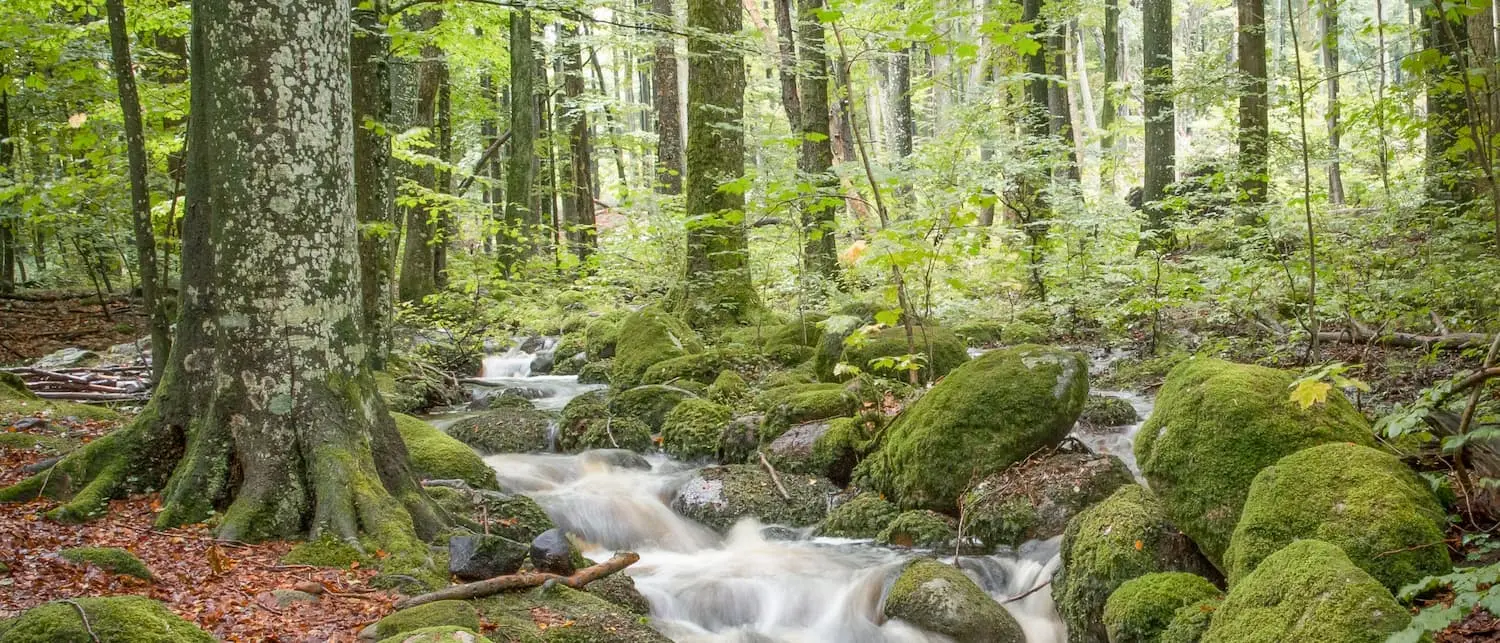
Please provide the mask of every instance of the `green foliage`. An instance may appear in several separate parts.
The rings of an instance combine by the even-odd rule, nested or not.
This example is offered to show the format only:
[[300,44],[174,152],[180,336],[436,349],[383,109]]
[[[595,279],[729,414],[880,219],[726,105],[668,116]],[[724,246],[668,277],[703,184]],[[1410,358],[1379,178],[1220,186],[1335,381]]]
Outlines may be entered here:
[[1409,625],[1388,640],[1392,643],[1415,643],[1428,640],[1431,635],[1461,621],[1477,610],[1483,610],[1492,614],[1500,613],[1500,594],[1492,590],[1500,585],[1500,563],[1486,566],[1461,568],[1448,574],[1431,576],[1401,588],[1398,598],[1403,602],[1409,603],[1419,598],[1439,592],[1451,592],[1451,600],[1434,601],[1424,607],[1413,616]]

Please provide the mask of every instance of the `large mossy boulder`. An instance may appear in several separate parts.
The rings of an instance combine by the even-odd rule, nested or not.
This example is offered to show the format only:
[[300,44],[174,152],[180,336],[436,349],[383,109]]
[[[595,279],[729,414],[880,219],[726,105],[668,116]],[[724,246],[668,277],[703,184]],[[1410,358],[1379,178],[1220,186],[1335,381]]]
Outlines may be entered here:
[[661,430],[668,414],[683,400],[698,398],[697,394],[680,387],[664,385],[647,385],[632,388],[620,392],[610,399],[607,410],[614,416],[632,417],[642,422],[655,433]]
[[1430,575],[1446,574],[1452,567],[1444,541],[1447,517],[1428,485],[1395,456],[1369,447],[1344,443],[1332,443],[1301,450],[1260,471],[1253,481],[1241,517],[1224,557],[1227,575],[1233,584],[1251,573],[1264,559],[1297,539],[1314,539],[1337,545],[1358,566],[1393,591]]
[[822,524],[818,527],[818,534],[824,536],[850,538],[874,538],[901,513],[898,507],[877,494],[871,493],[863,493],[830,511]]
[[963,340],[947,329],[932,325],[918,325],[913,328],[912,340],[909,345],[905,326],[897,326],[878,330],[852,343],[847,342],[840,360],[864,371],[899,379],[905,379],[906,372],[893,363],[887,365],[885,358],[899,358],[913,353],[922,355],[921,377],[925,380],[937,379],[946,375],[955,368],[969,360],[967,348]]
[[525,453],[547,451],[550,428],[555,420],[550,413],[528,406],[512,406],[490,410],[455,422],[446,429],[447,434],[484,455],[499,453]]
[[[668,643],[669,639],[652,629],[640,615],[588,592],[551,584],[533,590],[503,593],[474,602],[486,621],[497,626],[496,640],[537,641],[556,643]],[[537,620],[547,624],[545,629],[537,625]]]
[[1323,643],[1359,643],[1385,641],[1390,635],[1405,628],[1410,620],[1409,614],[1378,581],[1355,565],[1337,546],[1317,540],[1298,540],[1265,558],[1257,568],[1232,586],[1222,605],[1214,613],[1202,643],[1266,643],[1286,641],[1303,641]]
[[704,347],[690,327],[682,320],[668,313],[648,308],[627,315],[619,324],[616,348],[611,368],[610,380],[615,387],[631,387],[642,383],[642,378],[649,367],[657,363],[690,354],[702,353]]
[[489,489],[499,489],[495,473],[472,448],[422,420],[401,413],[392,413],[397,429],[406,447],[412,472],[420,479],[461,479],[474,488]]
[[885,430],[881,444],[857,469],[854,478],[895,499],[903,508],[924,508],[951,513],[972,478],[999,472],[1040,449],[1058,444],[1072,429],[1087,396],[1087,361],[1079,354],[1049,347],[1026,345],[990,352],[953,370],[947,377],[909,407]]
[[478,611],[472,603],[462,600],[443,600],[424,604],[395,612],[374,623],[365,637],[380,640],[401,634],[429,628],[446,626],[464,628],[478,632],[481,626]]
[[379,641],[379,643],[492,643],[491,639],[483,636],[468,628],[452,626],[436,626],[405,632]]
[[1109,643],[1157,643],[1180,609],[1219,597],[1221,592],[1212,582],[1200,576],[1182,572],[1160,572],[1146,575],[1127,581],[1111,594],[1105,605],[1103,619]]
[[719,373],[712,381],[706,391],[705,396],[717,403],[732,407],[738,407],[743,406],[750,396],[750,387],[744,378],[736,372],[727,370]]
[[767,459],[778,471],[823,476],[842,486],[847,484],[860,455],[869,439],[861,429],[861,422],[855,418],[844,417],[826,421],[817,421],[796,425],[785,431],[764,448]]
[[[160,602],[139,596],[113,596],[109,597],[86,597],[47,603],[23,612],[15,619],[0,625],[0,643],[213,643],[215,638],[192,623],[174,614]],[[87,616],[86,624],[79,611]]]
[[1157,638],[1157,643],[1200,643],[1211,622],[1212,616],[1222,603],[1222,597],[1201,601],[1181,607],[1174,613],[1173,618]]
[[682,460],[712,459],[719,453],[720,440],[733,416],[732,409],[701,398],[691,398],[678,403],[666,416],[661,429],[661,443],[664,451]]
[[150,581],[154,578],[152,572],[140,559],[130,552],[123,549],[112,547],[78,547],[63,549],[58,552],[59,557],[75,564],[96,567],[109,573],[132,576],[142,580]]
[[760,467],[752,465],[729,465],[701,468],[679,486],[670,505],[677,513],[719,531],[726,531],[742,518],[755,517],[766,523],[795,527],[814,526],[826,516],[829,499],[838,492],[831,482],[820,478],[783,476],[781,481],[791,499],[784,499],[770,475]]
[[764,411],[763,425],[765,429],[762,433],[763,438],[769,440],[779,436],[781,432],[796,424],[851,415],[857,410],[860,401],[844,385],[833,383],[797,384],[769,389],[756,398],[756,406]]
[[587,325],[584,330],[584,341],[586,356],[589,361],[596,361],[612,358],[615,354],[623,313],[617,311],[602,316]]
[[1003,546],[1016,547],[1027,541],[1051,538],[1062,534],[1073,517],[1086,508],[1108,497],[1121,487],[1135,482],[1132,473],[1118,457],[1081,450],[1060,452],[1027,461],[985,478],[964,496],[965,535],[977,538],[988,550]]
[[828,317],[824,314],[815,313],[804,315],[802,319],[779,326],[767,333],[762,344],[762,352],[767,358],[784,365],[794,365],[809,359],[823,332],[818,325]]
[[883,602],[883,612],[886,617],[901,620],[927,631],[947,636],[958,643],[1024,643],[1027,639],[1019,624],[1003,607],[956,567],[927,558],[918,558],[907,564],[891,586]]
[[1145,478],[1164,501],[1169,517],[1190,536],[1210,559],[1219,564],[1243,509],[1243,504],[1255,475],[1281,458],[1308,447],[1331,442],[1347,442],[1369,446],[1374,442],[1367,421],[1337,390],[1330,391],[1326,401],[1305,409],[1288,398],[1295,375],[1281,370],[1196,357],[1173,368],[1159,394],[1153,414],[1137,433],[1133,450]]
[[1084,510],[1069,523],[1061,544],[1061,565],[1053,578],[1051,590],[1059,614],[1067,625],[1072,643],[1105,643],[1108,639],[1103,619],[1105,604],[1111,594],[1127,581],[1155,572],[1179,571],[1214,577],[1218,573],[1186,537],[1169,521],[1160,502],[1141,486],[1132,484],[1119,489],[1107,499]]

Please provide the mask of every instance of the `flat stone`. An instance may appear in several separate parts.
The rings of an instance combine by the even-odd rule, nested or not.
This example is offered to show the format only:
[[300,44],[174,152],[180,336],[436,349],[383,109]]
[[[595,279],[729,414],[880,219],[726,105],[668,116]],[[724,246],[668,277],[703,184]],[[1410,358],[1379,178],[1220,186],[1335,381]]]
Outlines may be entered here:
[[449,541],[449,572],[463,581],[476,581],[514,573],[518,570],[526,558],[528,551],[527,545],[500,536],[480,534],[454,536]]

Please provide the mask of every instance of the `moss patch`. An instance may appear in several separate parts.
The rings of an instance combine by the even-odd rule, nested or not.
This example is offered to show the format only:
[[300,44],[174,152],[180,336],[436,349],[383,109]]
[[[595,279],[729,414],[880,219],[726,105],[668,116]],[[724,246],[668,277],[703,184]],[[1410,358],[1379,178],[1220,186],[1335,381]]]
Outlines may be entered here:
[[877,494],[871,493],[863,493],[833,509],[819,528],[818,533],[825,536],[852,538],[875,538],[900,512],[898,507]]
[[1071,518],[1084,509],[1108,497],[1117,489],[1134,481],[1132,474],[1118,457],[1085,452],[1061,452],[1027,461],[985,478],[964,496],[965,535],[975,537],[989,549],[1004,546],[1016,547],[1029,540],[1046,539],[1062,534]]
[[958,498],[972,478],[1000,471],[1041,448],[1054,445],[1069,433],[1081,410],[1087,393],[1087,363],[1080,354],[1045,347],[1028,345],[990,352],[960,367],[911,405],[886,429],[879,449],[861,463],[854,478],[895,499],[902,507],[954,512]]
[[307,565],[325,567],[347,568],[357,562],[362,563],[367,562],[363,554],[350,544],[331,536],[326,535],[316,540],[306,541],[298,544],[281,559],[283,563],[291,565]]
[[79,547],[60,550],[57,555],[73,564],[90,565],[111,573],[131,576],[144,580],[153,580],[153,575],[149,568],[137,557],[124,549],[109,547]]
[[393,413],[397,428],[407,449],[413,473],[422,479],[462,479],[474,488],[499,489],[495,473],[474,450],[423,420],[399,413]]
[[[26,611],[3,627],[0,643],[30,643],[87,642],[93,640],[109,642],[152,643],[212,643],[215,638],[195,625],[175,615],[159,602],[138,596],[72,598],[74,604],[59,602],[48,603]],[[79,614],[80,607],[89,619],[87,628]]]
[[0,432],[0,448],[35,451],[49,455],[60,455],[70,452],[78,446],[78,442],[68,438],[60,436],[20,432]]
[[468,628],[449,626],[438,626],[409,631],[380,641],[380,643],[492,643],[491,639],[483,636]]
[[956,521],[950,517],[928,510],[911,510],[899,514],[884,527],[876,536],[876,542],[881,544],[930,549],[949,546],[956,535]]
[[1308,538],[1328,542],[1341,548],[1355,564],[1393,591],[1430,575],[1442,575],[1453,568],[1444,541],[1447,517],[1428,486],[1396,457],[1373,448],[1344,443],[1332,443],[1301,450],[1262,470],[1253,480],[1243,511],[1224,559],[1231,584],[1245,577],[1266,557],[1298,539]]
[[595,361],[614,357],[620,330],[620,322],[624,315],[623,311],[613,311],[588,324],[584,330],[584,342],[587,358],[591,361]]
[[712,401],[727,406],[734,407],[743,405],[750,396],[750,389],[745,379],[736,372],[727,370],[719,373],[713,380],[706,392],[706,396]]
[[480,630],[479,614],[474,605],[467,601],[457,600],[445,600],[433,602],[392,613],[374,624],[376,638],[385,639],[399,634],[433,627],[446,626],[460,627],[475,631]]
[[906,372],[886,363],[883,358],[897,358],[913,353],[920,354],[922,366],[920,372],[923,381],[940,378],[969,360],[966,346],[962,340],[944,327],[914,326],[913,341],[915,352],[909,347],[905,327],[899,326],[879,330],[848,346],[847,342],[840,360],[864,371],[898,379],[906,379]]
[[841,384],[806,384],[782,387],[766,391],[757,398],[757,405],[764,410],[762,437],[763,441],[773,440],[792,425],[850,415],[858,409],[858,400]]
[[1203,639],[1203,643],[1255,643],[1277,641],[1316,641],[1320,643],[1347,643],[1382,641],[1408,624],[1410,616],[1378,581],[1357,567],[1337,546],[1316,540],[1299,540],[1267,557],[1259,566],[1231,588],[1222,605],[1213,615],[1210,626]]
[[675,386],[657,385],[648,385],[633,388],[620,392],[609,401],[608,408],[613,415],[632,417],[646,424],[653,432],[661,430],[668,414],[683,400],[698,397],[692,392]]
[[1106,603],[1103,618],[1110,643],[1155,643],[1170,624],[1180,608],[1220,596],[1219,589],[1202,576],[1179,572],[1164,572],[1144,575],[1126,582],[1113,592]]
[[483,454],[506,453],[525,453],[543,451],[548,448],[548,433],[554,419],[550,413],[528,406],[523,406],[494,409],[457,421],[447,428],[447,434]]
[[1135,409],[1127,400],[1117,397],[1098,395],[1090,395],[1079,418],[1079,423],[1090,429],[1100,429],[1130,425],[1138,421],[1139,417]]
[[647,369],[657,363],[685,355],[701,353],[704,349],[696,334],[681,319],[659,310],[643,309],[625,317],[619,324],[617,341],[610,379],[614,386],[628,387],[640,384]]
[[1183,606],[1175,612],[1172,619],[1157,639],[1157,643],[1199,643],[1210,624],[1213,615],[1223,601],[1221,597]]
[[1135,438],[1134,451],[1145,478],[1161,497],[1172,520],[1188,534],[1216,564],[1220,562],[1241,512],[1252,480],[1261,469],[1298,450],[1329,442],[1349,442],[1370,446],[1373,442],[1368,423],[1338,391],[1331,391],[1327,402],[1305,409],[1287,399],[1294,376],[1286,371],[1209,359],[1194,358],[1173,369],[1159,395],[1154,412]]
[[[665,643],[669,640],[648,626],[644,618],[592,594],[558,585],[522,592],[509,592],[474,602],[487,622],[500,624],[497,633],[515,640],[536,640],[559,643]],[[549,625],[543,630],[537,626],[538,621]]]
[[820,478],[803,476],[782,476],[782,482],[791,497],[789,501],[782,498],[769,475],[762,468],[752,465],[729,465],[703,468],[680,486],[672,502],[672,508],[684,516],[717,530],[725,531],[741,518],[756,517],[764,522],[795,527],[811,526],[822,520],[827,511],[828,499],[838,491],[829,481]]
[[694,398],[682,401],[666,416],[661,429],[662,446],[666,452],[684,460],[690,460],[715,457],[719,450],[719,441],[732,417],[732,412],[729,408],[707,400]]
[[920,558],[910,562],[901,572],[886,595],[883,610],[887,617],[900,619],[926,630],[948,636],[960,643],[1025,643],[1025,634],[1012,616],[959,569],[932,559]]

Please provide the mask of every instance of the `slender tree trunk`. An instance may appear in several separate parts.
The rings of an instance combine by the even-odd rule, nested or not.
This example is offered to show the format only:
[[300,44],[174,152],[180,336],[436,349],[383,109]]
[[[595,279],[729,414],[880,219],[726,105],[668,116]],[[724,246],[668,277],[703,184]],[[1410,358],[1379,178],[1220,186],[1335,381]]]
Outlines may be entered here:
[[[8,203],[0,203],[3,207],[0,211],[0,292],[7,293],[12,292],[16,284],[15,268],[18,260],[16,251],[19,234],[19,213]],[[0,173],[12,181],[18,174],[15,167],[15,142],[16,134],[12,132],[9,91],[0,88]],[[0,72],[5,71],[0,66]]]
[[1242,177],[1241,189],[1246,204],[1250,206],[1240,220],[1241,224],[1252,225],[1260,220],[1260,207],[1266,203],[1269,168],[1268,161],[1269,119],[1268,112],[1265,9],[1263,0],[1238,0],[1238,20],[1237,57],[1240,75],[1239,118],[1238,142],[1240,173]]
[[511,102],[510,125],[512,135],[506,170],[506,193],[505,220],[497,245],[499,263],[506,275],[513,275],[529,244],[526,224],[532,217],[533,184],[535,175],[536,124],[535,75],[536,68],[530,14],[528,10],[512,12],[510,23],[510,90]]
[[799,93],[797,66],[798,55],[792,16],[794,0],[771,0],[774,10],[774,15],[777,26],[777,43],[779,56],[777,64],[781,86],[781,96],[783,108],[788,118],[790,130],[794,132],[800,131],[801,110]]
[[[655,88],[654,105],[656,115],[657,149],[657,161],[656,188],[659,193],[673,195],[682,193],[683,176],[685,172],[682,131],[682,108],[678,77],[678,66],[673,36],[662,35],[657,39],[653,56],[652,84]],[[665,27],[674,29],[676,22],[672,0],[652,0],[652,10]]]
[[[439,204],[428,217],[432,222],[434,234],[432,241],[432,279],[436,289],[447,287],[447,257],[450,244],[457,236],[451,208],[444,204]],[[447,164],[453,162],[452,94],[451,74],[444,54],[442,62],[436,114],[436,126],[438,138],[436,154],[440,162]],[[434,192],[445,195],[451,195],[454,187],[452,170],[440,166],[434,173]]]
[[828,91],[828,66],[824,28],[818,16],[823,7],[823,0],[801,0],[799,4],[799,41],[797,45],[802,72],[797,79],[797,93],[799,97],[801,136],[798,169],[818,190],[802,209],[802,220],[804,261],[809,273],[816,274],[829,283],[838,284],[836,225],[838,178],[833,172],[833,158]]
[[745,201],[742,191],[722,189],[724,184],[744,176],[744,138],[743,130],[745,75],[742,53],[722,43],[721,39],[738,33],[742,25],[742,9],[738,0],[688,0],[688,56],[688,91],[689,121],[687,146],[686,206],[687,224],[687,262],[681,310],[694,326],[717,326],[743,321],[759,304],[750,279],[747,235],[743,224]]
[[1329,140],[1330,154],[1327,171],[1329,195],[1329,202],[1340,206],[1344,201],[1344,192],[1341,171],[1340,121],[1339,98],[1340,35],[1339,18],[1340,13],[1339,0],[1324,0],[1322,23],[1323,38],[1322,55],[1324,70],[1327,104],[1325,117]]
[[1291,36],[1295,74],[1303,175],[1303,208],[1309,268],[1307,325],[1305,329],[1309,334],[1308,362],[1315,363],[1320,360],[1319,342],[1321,330],[1318,315],[1316,235],[1312,215],[1311,168],[1307,129],[1307,91],[1304,79],[1300,45],[1301,39],[1290,0],[1286,0],[1286,17],[1288,29]]
[[589,123],[582,99],[585,89],[583,61],[576,28],[565,24],[563,30],[565,76],[564,81],[564,93],[568,99],[564,119],[567,124],[570,165],[570,193],[564,197],[571,200],[574,219],[566,221],[568,238],[574,254],[582,261],[586,260],[595,249],[592,157]]
[[891,125],[889,135],[891,153],[894,160],[899,164],[910,156],[914,148],[915,125],[911,97],[911,48],[906,45],[891,55],[889,65],[889,76],[886,100],[890,114]]
[[1467,116],[1463,91],[1454,87],[1459,84],[1455,79],[1468,67],[1462,46],[1454,37],[1454,31],[1443,24],[1443,17],[1429,9],[1422,11],[1423,38],[1425,47],[1438,53],[1442,60],[1426,66],[1426,109],[1428,121],[1426,128],[1426,161],[1425,192],[1429,203],[1449,206],[1470,201],[1473,195],[1471,178],[1463,152],[1457,150]]
[[1384,195],[1387,205],[1391,205],[1391,189],[1389,175],[1389,150],[1387,136],[1385,94],[1388,83],[1387,56],[1387,47],[1384,30],[1385,23],[1383,15],[1384,11],[1382,0],[1375,0],[1375,17],[1377,41],[1377,59],[1378,69],[1375,114],[1377,126],[1377,162]]
[[392,191],[389,138],[385,133],[391,111],[389,60],[389,41],[385,34],[386,0],[376,0],[372,3],[356,0],[351,3],[354,21],[350,44],[350,57],[352,94],[355,203],[356,217],[360,225],[359,248],[363,333],[369,348],[372,369],[383,369],[390,350],[393,311],[391,297]]
[[[420,301],[437,290],[435,246],[439,243],[440,207],[429,195],[424,195],[421,202],[407,209],[404,252],[398,283],[398,299],[404,302]],[[442,49],[430,44],[420,49],[421,60],[417,66],[415,126],[428,129],[428,141],[433,144],[431,155],[441,158],[442,147],[439,117],[442,89],[446,82],[447,68],[442,59]],[[414,171],[418,183],[433,192],[439,191],[439,172],[433,166],[418,166]],[[417,17],[416,28],[428,33],[441,21],[442,11],[430,10]]]
[[1170,232],[1163,209],[1159,204],[1165,193],[1165,187],[1175,180],[1175,120],[1172,91],[1173,78],[1172,25],[1172,0],[1142,0],[1142,14],[1144,73],[1145,165],[1142,202],[1147,215],[1146,231],[1155,234],[1156,238],[1142,237],[1141,248],[1170,248]]
[[[1048,26],[1047,47],[1047,72],[1050,77],[1048,84],[1047,102],[1049,115],[1049,131],[1061,149],[1067,149],[1074,141],[1068,88],[1069,84],[1067,66],[1068,53],[1066,23],[1059,22]],[[1080,164],[1074,154],[1062,154],[1058,169],[1061,176],[1075,186],[1079,181]]]
[[[1049,165],[1054,146],[1051,118],[1051,83],[1048,78],[1049,38],[1039,36],[1036,49],[1024,58],[1028,79],[1023,90],[1024,104],[1021,117],[1022,128],[1026,135],[1030,155],[1045,165]],[[1050,177],[1044,172],[1029,171],[1024,173],[1020,180],[1016,214],[1028,239],[1028,262],[1030,267],[1031,291],[1039,299],[1045,300],[1046,286],[1042,271],[1051,210],[1048,188]],[[1024,0],[1022,7],[1022,21],[1033,24],[1033,33],[1044,32],[1046,24],[1042,17],[1043,0]]]
[[1117,162],[1116,137],[1113,126],[1119,111],[1117,96],[1120,75],[1119,0],[1105,0],[1105,21],[1103,29],[1103,68],[1104,78],[1102,107],[1099,126],[1103,132],[1104,163],[1101,172],[1101,183],[1107,193],[1114,193],[1116,186],[1116,166]]
[[41,493],[70,500],[49,514],[59,520],[83,520],[102,514],[109,499],[153,488],[164,490],[157,525],[168,527],[216,518],[219,538],[252,540],[327,535],[353,542],[360,538],[387,553],[385,569],[431,564],[422,537],[443,528],[435,508],[414,481],[402,442],[376,390],[360,335],[361,319],[353,186],[353,135],[348,63],[351,16],[348,3],[274,0],[253,5],[216,0],[200,0],[194,7],[191,161],[184,238],[184,307],[176,344],[157,394],[135,422],[73,452],[48,471],[0,491],[0,500],[32,499]]

